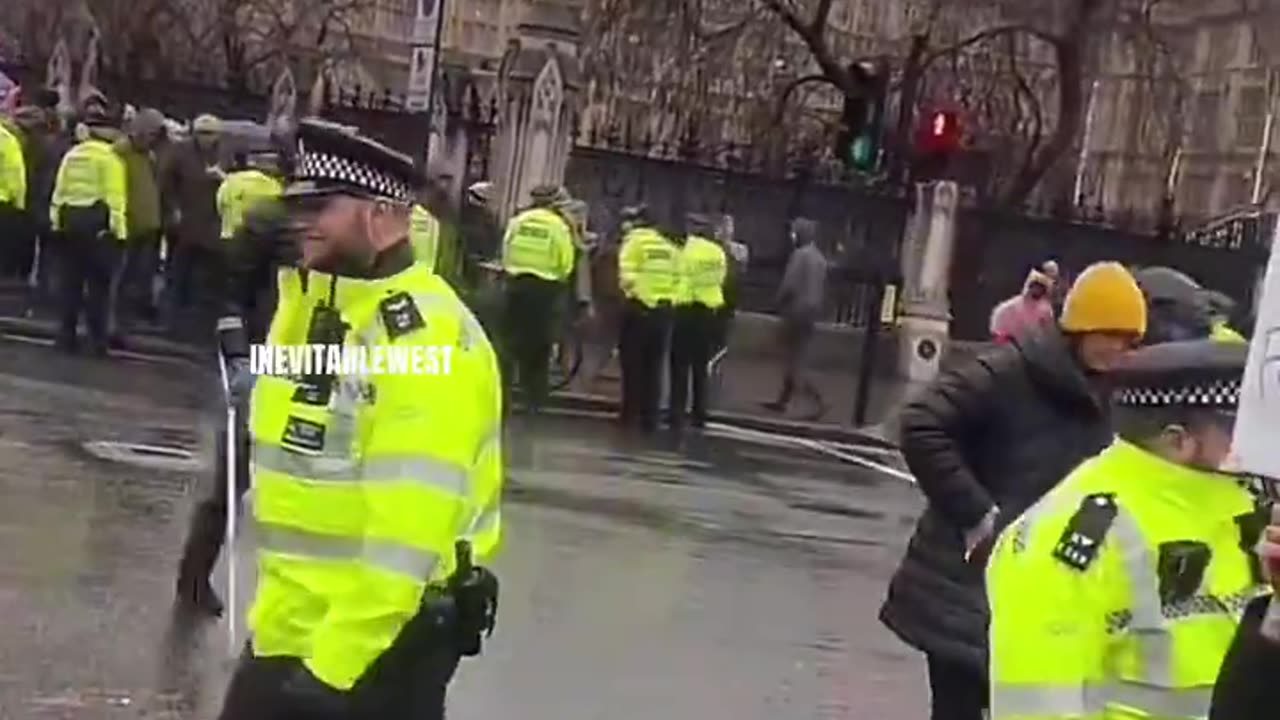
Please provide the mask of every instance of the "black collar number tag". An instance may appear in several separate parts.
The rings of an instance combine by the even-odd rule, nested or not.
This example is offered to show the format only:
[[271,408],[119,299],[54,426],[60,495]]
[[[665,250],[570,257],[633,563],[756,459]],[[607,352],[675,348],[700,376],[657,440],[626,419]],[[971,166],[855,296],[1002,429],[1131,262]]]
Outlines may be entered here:
[[324,424],[295,416],[289,416],[281,441],[282,446],[307,453],[321,453],[324,449],[326,428]]
[[1269,521],[1270,514],[1269,503],[1261,504],[1255,511],[1239,515],[1234,518],[1239,534],[1239,547],[1243,552],[1249,565],[1252,578],[1255,583],[1265,583],[1265,578],[1260,561],[1256,553],[1256,547]]
[[1095,494],[1084,497],[1079,508],[1069,521],[1052,554],[1054,558],[1075,570],[1083,572],[1091,565],[1100,551],[1104,540],[1118,513],[1118,507],[1112,494]]
[[379,308],[381,317],[390,339],[394,340],[397,338],[426,327],[426,323],[409,293],[400,292],[390,296],[380,303]]
[[1195,596],[1202,583],[1212,555],[1210,547],[1206,543],[1195,541],[1174,541],[1160,544],[1159,549],[1158,569],[1159,591],[1162,604],[1166,606],[1187,600]]

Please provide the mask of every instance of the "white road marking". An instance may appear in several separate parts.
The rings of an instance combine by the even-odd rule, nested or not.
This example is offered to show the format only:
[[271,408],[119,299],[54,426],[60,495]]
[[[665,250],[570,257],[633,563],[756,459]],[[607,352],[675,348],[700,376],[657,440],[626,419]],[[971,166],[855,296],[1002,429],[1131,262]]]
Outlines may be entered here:
[[709,423],[708,428],[724,434],[737,435],[741,438],[749,437],[762,443],[793,447],[799,446],[909,482],[915,483],[915,479],[911,474],[891,466],[861,457],[856,454],[843,450],[838,446],[855,447],[839,443],[831,443],[771,433],[716,423]]

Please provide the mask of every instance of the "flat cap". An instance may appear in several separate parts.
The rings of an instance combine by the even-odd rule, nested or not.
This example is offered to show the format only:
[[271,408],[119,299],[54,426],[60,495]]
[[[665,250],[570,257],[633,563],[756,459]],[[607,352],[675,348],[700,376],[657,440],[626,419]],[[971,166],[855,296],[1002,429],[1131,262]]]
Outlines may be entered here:
[[567,191],[562,187],[550,184],[542,184],[531,189],[530,194],[531,200],[538,203],[553,204],[562,204],[566,203],[572,199]]
[[619,218],[624,222],[645,221],[649,218],[649,209],[647,205],[643,204],[622,207]]
[[1176,407],[1233,410],[1238,407],[1249,348],[1244,344],[1205,339],[1149,345],[1137,351],[1111,375],[1114,383],[1113,400],[1118,406],[1159,408]]
[[349,128],[317,119],[304,119],[298,123],[296,142],[296,160],[285,198],[315,195],[344,194],[411,204],[423,182],[411,158]]

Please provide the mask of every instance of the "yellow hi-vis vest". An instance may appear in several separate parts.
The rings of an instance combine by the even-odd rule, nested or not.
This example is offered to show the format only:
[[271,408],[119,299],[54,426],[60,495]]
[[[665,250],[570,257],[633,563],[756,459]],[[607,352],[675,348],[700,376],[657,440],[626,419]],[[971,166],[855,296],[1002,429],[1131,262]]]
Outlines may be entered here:
[[643,227],[631,230],[624,236],[619,253],[619,281],[624,295],[652,308],[663,302],[674,303],[678,300],[680,288],[680,262],[682,251],[677,245],[653,228]]
[[1258,523],[1253,497],[1234,478],[1175,465],[1119,439],[1099,455],[1085,463],[999,535],[986,574],[991,617],[990,638],[991,720],[1059,720],[1204,719],[1208,714],[1212,689],[1246,604],[1264,591],[1251,550],[1266,519]]
[[247,213],[258,203],[280,197],[283,191],[283,183],[260,170],[249,169],[230,173],[220,185],[216,197],[216,205],[221,221],[221,238],[225,240],[232,238],[242,227]]
[[438,220],[423,206],[415,203],[412,208],[410,220],[410,240],[414,250],[414,257],[416,261],[425,264],[432,273],[436,271],[440,252],[439,248],[440,228]]
[[725,304],[723,290],[727,274],[727,257],[723,247],[707,238],[696,236],[689,236],[681,252],[680,263],[680,289],[679,304],[686,305],[698,304],[711,309],[718,309]]
[[[310,405],[298,377],[260,376],[253,391],[251,417],[255,534],[258,545],[259,583],[249,618],[255,655],[298,657],[318,679],[337,689],[350,689],[418,611],[427,588],[441,585],[455,569],[455,541],[469,538],[479,562],[495,553],[501,532],[499,503],[503,478],[500,440],[501,390],[496,356],[478,323],[444,281],[418,263],[391,277],[378,280],[339,279],[335,307],[349,326],[344,343],[365,348],[375,369],[380,356],[385,374],[339,374],[326,405]],[[304,292],[294,271],[282,273],[281,310],[295,317],[273,319],[269,344],[298,345],[306,342],[306,332],[317,298],[328,298],[329,283],[310,279]]]
[[21,142],[17,134],[4,125],[0,123],[0,205],[8,204],[19,210],[25,209],[27,192],[27,177],[25,160]]
[[109,143],[95,138],[90,138],[72,147],[64,157],[57,173],[50,206],[50,221],[54,231],[61,230],[61,216],[63,207],[88,208],[101,201],[109,210],[109,230],[120,243],[127,241],[127,167]]
[[1247,344],[1247,340],[1230,326],[1227,321],[1223,320],[1215,321],[1211,329],[1210,339],[1220,342],[1237,343],[1243,343]]
[[576,248],[570,226],[557,212],[546,208],[533,208],[516,215],[509,223],[504,237],[502,259],[504,271],[508,275],[530,274],[553,282],[565,280],[574,269]]

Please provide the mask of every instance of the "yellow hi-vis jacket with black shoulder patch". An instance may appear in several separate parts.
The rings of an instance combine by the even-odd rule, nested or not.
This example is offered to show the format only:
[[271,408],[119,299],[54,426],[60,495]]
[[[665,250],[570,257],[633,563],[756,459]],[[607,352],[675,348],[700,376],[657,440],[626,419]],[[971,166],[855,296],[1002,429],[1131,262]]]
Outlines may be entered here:
[[1213,686],[1246,604],[1265,591],[1252,549],[1266,523],[1249,491],[1231,477],[1175,465],[1120,439],[1099,455],[1087,461],[1000,534],[986,571],[991,616],[990,639],[991,720],[1176,720],[1207,717]]
[[526,274],[533,275],[552,282],[560,282],[569,277],[575,267],[576,249],[571,228],[567,221],[555,211],[547,208],[533,208],[516,215],[509,223],[503,240],[502,259],[504,272],[510,276]]
[[233,237],[242,227],[247,213],[258,203],[280,197],[283,191],[283,184],[277,179],[260,170],[248,169],[231,173],[221,183],[216,195],[216,205],[221,221],[221,239],[227,240]]
[[718,244],[704,237],[694,235],[689,236],[681,252],[680,261],[680,290],[678,304],[685,305],[701,305],[711,309],[718,309],[725,303],[723,290],[728,271],[727,256],[723,248]]
[[[299,657],[315,677],[334,688],[349,690],[419,610],[425,591],[442,586],[455,569],[456,540],[470,539],[478,562],[494,554],[501,534],[499,501],[503,479],[500,441],[501,391],[496,355],[476,320],[443,280],[418,263],[391,277],[378,280],[339,279],[334,306],[348,326],[344,342],[385,358],[383,374],[337,376],[327,401],[313,406],[298,377],[261,376],[255,384],[251,409],[255,535],[258,543],[259,584],[249,619],[255,655]],[[309,278],[306,290],[299,285],[297,272],[282,272],[281,311],[273,321],[268,343],[276,345],[304,345],[310,317],[317,303],[329,295],[329,282]],[[418,367],[397,369],[390,359],[407,350],[426,358]]]
[[440,224],[433,214],[423,206],[419,204],[414,204],[411,211],[410,224],[410,240],[413,247],[415,261],[425,264],[430,271],[436,272],[439,256]]
[[19,210],[25,209],[27,194],[27,170],[21,140],[15,131],[0,123],[0,205],[10,205]]
[[637,301],[650,308],[655,308],[661,303],[674,303],[679,299],[682,249],[657,230],[649,227],[631,229],[623,238],[619,253],[619,280],[624,296]]
[[70,149],[64,157],[57,173],[50,206],[50,222],[53,230],[60,231],[63,207],[88,208],[100,202],[109,209],[109,230],[118,242],[123,243],[127,240],[127,167],[110,143],[91,137]]

